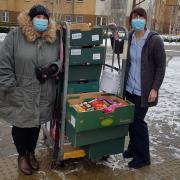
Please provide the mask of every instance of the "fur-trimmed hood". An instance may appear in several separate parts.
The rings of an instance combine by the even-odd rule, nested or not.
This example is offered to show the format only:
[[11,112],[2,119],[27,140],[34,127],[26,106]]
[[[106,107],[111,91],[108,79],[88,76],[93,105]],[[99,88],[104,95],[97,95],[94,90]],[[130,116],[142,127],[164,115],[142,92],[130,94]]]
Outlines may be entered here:
[[[19,26],[22,28],[22,31],[26,37],[29,42],[34,42],[39,36],[39,35],[35,30],[33,27],[32,22],[30,17],[29,17],[27,12],[23,12],[19,14],[18,19]],[[46,41],[50,43],[54,43],[56,39],[56,31],[57,29],[56,24],[50,17],[49,22],[48,29],[42,33],[42,38]]]

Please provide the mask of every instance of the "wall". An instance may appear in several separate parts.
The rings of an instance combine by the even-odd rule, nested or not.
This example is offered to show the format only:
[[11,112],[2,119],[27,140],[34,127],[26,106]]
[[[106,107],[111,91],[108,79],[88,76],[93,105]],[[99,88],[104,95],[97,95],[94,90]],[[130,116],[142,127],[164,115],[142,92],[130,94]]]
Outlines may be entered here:
[[0,10],[5,10],[14,11],[15,9],[15,0],[0,0]]
[[111,0],[99,1],[101,0],[96,0],[96,10],[95,14],[97,15],[101,15],[110,16],[111,14]]

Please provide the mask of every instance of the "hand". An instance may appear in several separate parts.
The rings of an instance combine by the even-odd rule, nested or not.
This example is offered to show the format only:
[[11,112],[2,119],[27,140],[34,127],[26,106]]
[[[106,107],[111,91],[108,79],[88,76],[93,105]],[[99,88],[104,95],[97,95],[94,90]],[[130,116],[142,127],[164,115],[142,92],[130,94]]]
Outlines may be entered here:
[[154,102],[156,100],[157,96],[157,91],[153,89],[151,89],[148,99],[149,104],[150,102]]
[[54,77],[56,76],[58,72],[58,68],[57,64],[52,64],[46,67],[41,68],[43,67],[36,67],[35,70],[36,76],[38,80],[42,83],[44,83],[46,79],[47,79],[54,76]]

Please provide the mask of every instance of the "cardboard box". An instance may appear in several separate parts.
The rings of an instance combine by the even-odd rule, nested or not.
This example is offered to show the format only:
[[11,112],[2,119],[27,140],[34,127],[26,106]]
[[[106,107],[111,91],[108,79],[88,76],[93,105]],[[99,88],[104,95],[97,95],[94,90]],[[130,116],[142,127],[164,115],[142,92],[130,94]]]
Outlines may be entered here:
[[126,101],[128,105],[124,107],[120,107],[114,110],[114,112],[108,113],[104,113],[100,110],[91,111],[87,112],[77,112],[73,106],[73,105],[78,104],[82,102],[87,99],[89,99],[101,97],[105,97],[114,99],[120,102],[122,101],[122,98],[114,95],[105,93],[97,92],[91,92],[93,93],[88,93],[74,94],[68,95],[67,108],[67,113],[66,118],[67,116],[67,121],[72,125],[76,133],[79,132],[86,131],[114,126],[118,126],[122,124],[128,124],[132,122],[133,121],[134,111],[134,106],[131,102],[127,101]]
[[70,29],[73,30],[81,29],[79,30],[83,31],[89,31],[90,29],[89,25],[86,23],[71,23],[70,25]]

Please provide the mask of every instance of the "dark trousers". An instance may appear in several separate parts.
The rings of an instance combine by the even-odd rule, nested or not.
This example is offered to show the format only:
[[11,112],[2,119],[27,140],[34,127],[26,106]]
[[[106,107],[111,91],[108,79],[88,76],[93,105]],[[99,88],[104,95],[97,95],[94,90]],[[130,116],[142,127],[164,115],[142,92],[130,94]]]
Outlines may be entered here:
[[135,104],[134,119],[133,124],[132,122],[129,126],[129,135],[130,139],[128,147],[128,151],[132,154],[134,159],[141,161],[142,160],[150,160],[149,143],[149,136],[147,123],[144,120],[145,117],[148,110],[148,108],[145,108],[141,107],[141,97],[134,94],[132,94],[128,92],[126,92],[126,99]]
[[14,126],[12,128],[12,135],[18,154],[22,156],[28,155],[30,153],[34,153],[37,143],[37,142],[39,135],[40,129],[40,125],[37,129],[36,127],[30,128],[21,128]]

